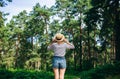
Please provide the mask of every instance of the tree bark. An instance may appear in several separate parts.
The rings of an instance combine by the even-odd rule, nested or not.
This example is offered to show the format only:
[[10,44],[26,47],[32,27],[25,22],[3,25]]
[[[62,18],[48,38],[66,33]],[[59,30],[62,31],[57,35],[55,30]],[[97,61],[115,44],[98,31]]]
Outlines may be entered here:
[[120,61],[120,34],[119,36],[120,32],[120,21],[119,12],[120,14],[119,7],[119,0],[115,0],[115,10],[114,8],[115,12],[115,15],[116,13],[115,18],[115,24],[114,28],[115,32],[115,46],[116,58],[115,57],[116,61]]

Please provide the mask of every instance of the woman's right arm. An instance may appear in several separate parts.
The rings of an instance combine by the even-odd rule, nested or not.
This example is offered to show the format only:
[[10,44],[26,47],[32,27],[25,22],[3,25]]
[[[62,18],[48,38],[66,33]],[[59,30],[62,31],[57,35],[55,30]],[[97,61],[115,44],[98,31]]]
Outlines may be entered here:
[[53,38],[51,42],[48,46],[47,49],[49,50],[53,49],[53,43],[55,43],[55,40]]

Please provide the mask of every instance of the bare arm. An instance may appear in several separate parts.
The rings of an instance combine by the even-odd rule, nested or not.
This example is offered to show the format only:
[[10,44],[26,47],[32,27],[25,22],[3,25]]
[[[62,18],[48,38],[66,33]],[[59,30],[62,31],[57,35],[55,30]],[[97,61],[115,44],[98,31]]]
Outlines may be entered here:
[[64,39],[64,42],[69,45],[68,48],[73,49],[75,48],[73,44],[71,43],[66,39]]
[[53,49],[53,48],[52,44],[56,42],[53,38],[52,40],[48,46],[47,48],[48,50]]

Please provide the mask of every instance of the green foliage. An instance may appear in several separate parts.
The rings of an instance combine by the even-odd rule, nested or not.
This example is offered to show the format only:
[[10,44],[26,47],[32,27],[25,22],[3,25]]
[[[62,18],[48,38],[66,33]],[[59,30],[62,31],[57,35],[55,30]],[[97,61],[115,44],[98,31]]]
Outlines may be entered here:
[[[119,44],[115,43],[114,44],[115,40],[116,37],[114,35],[118,34],[117,38],[118,37],[120,33],[114,33],[114,25],[120,25],[115,22],[116,12],[115,14],[113,10],[118,10],[113,6],[115,5],[113,0],[56,0],[56,1],[55,5],[50,8],[50,9],[45,6],[43,7],[38,3],[34,6],[32,12],[28,13],[24,10],[17,15],[12,18],[10,22],[5,25],[4,24],[4,16],[2,12],[0,12],[0,67],[3,68],[9,69],[10,68],[17,68],[41,70],[50,70],[52,69],[51,64],[51,60],[53,55],[52,51],[47,52],[47,47],[55,33],[60,32],[64,34],[66,38],[68,38],[69,41],[74,43],[75,47],[76,48],[72,51],[67,51],[66,57],[67,63],[67,65],[69,69],[88,70],[99,65],[103,65],[106,63],[111,63],[115,57],[119,57],[119,51],[117,56],[115,56],[115,48],[118,50],[115,46],[116,45],[120,46]],[[96,70],[91,70],[90,72],[86,72],[85,74],[90,73],[95,74],[95,78],[99,76],[103,76],[103,74],[97,74],[96,76]],[[12,1],[10,0],[1,0],[0,5],[0,7],[8,1]],[[118,39],[118,43],[119,43],[119,37]],[[118,32],[120,32],[119,30],[118,28]],[[114,0],[117,1],[119,0]]]
[[[3,70],[5,69],[0,69],[0,79],[54,79],[54,77],[53,72],[47,71],[42,71],[28,70],[15,69]],[[65,79],[77,79],[78,77],[74,74],[75,75],[71,74],[70,73],[72,72],[67,72],[66,76],[65,74]]]
[[12,79],[13,78],[13,74],[12,71],[8,71],[6,70],[0,69],[0,79]]
[[83,60],[82,65],[82,70],[88,70],[94,67],[93,66],[93,65],[91,60]]
[[120,73],[119,75],[111,76],[104,78],[107,79],[119,79],[120,77]]
[[120,74],[120,63],[116,63],[114,64],[105,64],[107,65],[97,67],[97,68],[86,71],[83,71],[81,74],[81,79],[105,79],[107,77],[111,75],[115,75]]
[[12,0],[0,0],[0,7],[5,7],[7,4],[7,2],[12,2]]
[[53,79],[53,74],[50,72],[41,71],[27,70],[7,70],[1,69],[0,72],[0,79]]

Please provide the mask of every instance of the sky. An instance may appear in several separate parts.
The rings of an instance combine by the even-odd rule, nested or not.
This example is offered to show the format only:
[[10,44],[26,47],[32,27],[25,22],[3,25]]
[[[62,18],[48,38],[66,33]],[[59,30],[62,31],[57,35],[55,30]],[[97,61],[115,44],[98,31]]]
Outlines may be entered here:
[[33,6],[37,5],[35,4],[38,3],[42,6],[47,5],[45,6],[50,7],[55,4],[55,0],[12,0],[12,2],[7,3],[8,5],[4,7],[1,8],[0,6],[0,11],[3,11],[5,13],[11,13],[6,17],[9,21],[11,19],[13,15],[17,15],[18,14],[22,11],[25,10],[29,13],[31,11],[32,11]]

